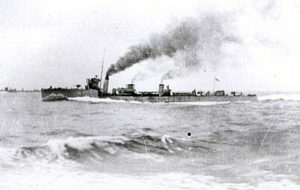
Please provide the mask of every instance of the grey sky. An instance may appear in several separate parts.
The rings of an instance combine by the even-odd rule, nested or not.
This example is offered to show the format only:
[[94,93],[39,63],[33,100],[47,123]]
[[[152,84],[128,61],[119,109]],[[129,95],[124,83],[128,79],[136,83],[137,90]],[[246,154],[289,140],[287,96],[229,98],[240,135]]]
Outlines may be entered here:
[[[216,84],[218,88],[249,90],[300,90],[300,85],[296,83],[300,78],[299,74],[300,30],[298,23],[300,16],[300,10],[298,1],[263,0],[259,1],[240,1],[234,0],[226,1],[194,1],[190,0],[180,1],[143,1],[139,0],[87,1],[42,1],[24,1],[0,0],[0,89],[8,85],[12,87],[23,88],[38,88],[51,86],[73,86],[78,83],[84,84],[86,78],[100,73],[101,61],[104,47],[106,49],[105,68],[114,63],[127,51],[128,47],[149,39],[152,34],[164,32],[173,23],[179,22],[187,17],[200,18],[208,14],[219,14],[224,15],[230,19],[232,29],[241,41],[240,45],[229,44],[222,48],[220,64],[215,67],[206,62],[197,72],[186,73],[177,78],[166,81],[173,89],[188,90],[195,88],[211,89],[214,77],[218,77],[221,81]],[[174,65],[174,60],[167,57],[163,57],[158,59],[145,61],[125,71],[111,77],[110,87],[117,87],[130,82],[138,74],[136,84],[139,89],[154,90],[165,72]]]

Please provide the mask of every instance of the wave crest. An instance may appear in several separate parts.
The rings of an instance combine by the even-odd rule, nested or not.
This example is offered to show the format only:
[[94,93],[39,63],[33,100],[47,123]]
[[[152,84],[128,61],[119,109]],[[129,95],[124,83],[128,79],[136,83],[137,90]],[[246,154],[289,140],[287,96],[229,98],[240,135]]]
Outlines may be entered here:
[[155,154],[172,154],[182,150],[182,145],[174,139],[169,137],[165,135],[161,137],[159,136],[144,135],[140,135],[132,138],[122,137],[124,136],[108,137],[70,137],[63,139],[49,140],[46,144],[39,146],[35,146],[23,147],[19,148],[16,152],[16,156],[19,158],[36,158],[40,159],[43,158],[48,160],[59,159],[59,158],[75,160],[83,160],[87,159],[92,158],[103,160],[104,159],[108,159],[112,156],[120,156],[125,155],[129,153],[137,153],[142,154],[146,153]]

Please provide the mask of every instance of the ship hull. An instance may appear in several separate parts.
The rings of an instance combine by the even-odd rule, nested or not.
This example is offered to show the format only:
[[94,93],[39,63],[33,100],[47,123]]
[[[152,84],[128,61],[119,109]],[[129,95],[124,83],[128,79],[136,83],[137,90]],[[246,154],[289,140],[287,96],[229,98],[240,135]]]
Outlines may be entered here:
[[151,103],[160,102],[167,102],[165,103],[174,102],[223,102],[246,101],[256,101],[258,97],[254,96],[119,96],[115,95],[99,96],[98,90],[91,89],[87,90],[81,89],[68,89],[57,88],[53,89],[41,89],[42,97],[43,101],[55,101],[66,100],[71,97],[85,97],[83,96],[98,98],[109,98],[115,100],[129,101],[148,102],[153,102]]
[[85,96],[94,97],[98,97],[98,90],[91,89],[87,90],[83,89],[70,89],[56,88],[52,89],[48,88],[50,89],[43,89],[41,90],[42,96],[43,101],[52,101],[67,100],[67,98],[72,97],[81,97]]
[[116,100],[130,101],[149,102],[164,102],[168,103],[171,102],[222,102],[251,101],[256,101],[258,97],[254,96],[160,96],[112,96],[108,96],[105,98],[108,98]]

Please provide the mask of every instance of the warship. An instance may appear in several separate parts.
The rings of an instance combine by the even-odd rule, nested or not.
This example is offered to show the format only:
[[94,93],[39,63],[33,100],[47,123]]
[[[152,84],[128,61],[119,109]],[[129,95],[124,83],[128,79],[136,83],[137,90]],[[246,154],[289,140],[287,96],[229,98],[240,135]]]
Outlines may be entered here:
[[109,83],[109,72],[106,73],[105,79],[102,86],[103,71],[105,50],[104,51],[101,69],[100,80],[97,75],[95,77],[87,79],[85,87],[81,89],[81,85],[77,84],[75,88],[53,88],[51,85],[50,88],[44,89],[42,87],[41,92],[43,101],[51,101],[68,100],[68,98],[77,97],[81,97],[108,98],[115,100],[129,101],[148,102],[204,102],[215,101],[219,102],[246,101],[256,101],[258,97],[254,94],[250,94],[244,95],[243,93],[239,93],[232,91],[229,95],[223,90],[211,91],[213,92],[207,91],[208,92],[194,90],[190,92],[173,92],[168,85],[160,84],[158,86],[158,91],[137,91],[134,84],[127,84],[126,87],[118,88],[113,88],[111,92],[108,91]]
[[219,90],[211,92],[198,91],[194,90],[190,92],[173,92],[168,85],[160,84],[158,86],[158,91],[137,91],[134,84],[127,84],[126,87],[118,88],[113,88],[111,92],[108,91],[109,81],[109,76],[106,76],[102,87],[101,85],[102,77],[99,79],[96,75],[94,78],[90,78],[86,80],[85,88],[80,88],[80,85],[77,85],[77,88],[55,88],[51,87],[46,89],[41,89],[42,97],[44,101],[49,101],[66,100],[70,97],[83,97],[85,96],[97,98],[109,98],[115,100],[147,102],[207,102],[212,101],[221,102],[244,101],[256,101],[258,97],[254,94],[245,94],[232,91],[228,94],[223,90]]

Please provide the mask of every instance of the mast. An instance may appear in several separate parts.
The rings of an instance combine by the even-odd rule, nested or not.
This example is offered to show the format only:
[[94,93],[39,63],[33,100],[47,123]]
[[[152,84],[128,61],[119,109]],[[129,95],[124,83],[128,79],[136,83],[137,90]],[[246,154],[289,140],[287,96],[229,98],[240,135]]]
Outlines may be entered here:
[[100,80],[100,91],[102,86],[103,70],[104,65],[105,51],[105,47],[104,49],[103,56],[101,69]]

